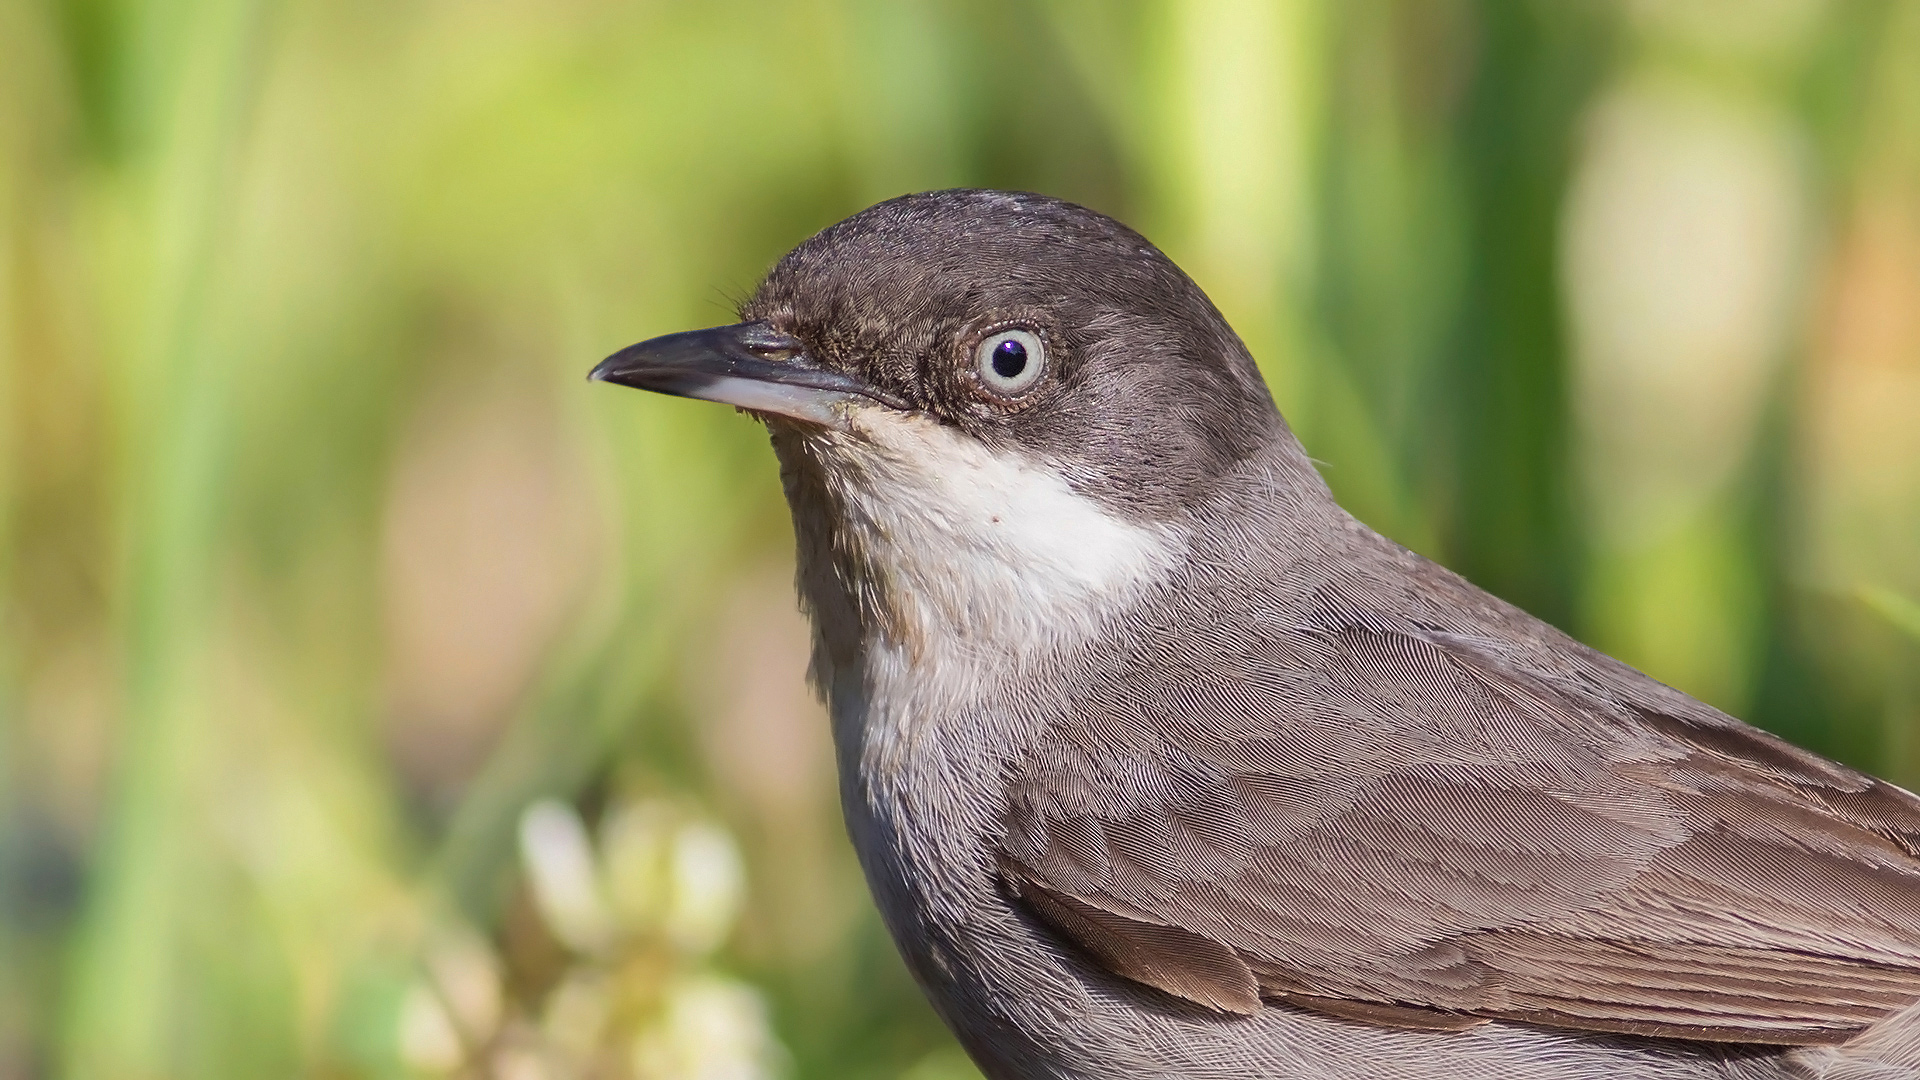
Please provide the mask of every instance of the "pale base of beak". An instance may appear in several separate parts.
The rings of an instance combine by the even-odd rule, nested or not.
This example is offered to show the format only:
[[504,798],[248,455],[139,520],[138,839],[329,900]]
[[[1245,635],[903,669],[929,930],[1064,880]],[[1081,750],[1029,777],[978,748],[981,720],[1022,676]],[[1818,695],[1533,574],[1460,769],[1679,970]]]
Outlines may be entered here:
[[698,389],[697,397],[714,402],[733,405],[752,412],[776,415],[843,431],[849,428],[848,410],[861,400],[859,395],[837,391],[768,382],[746,378],[720,376]]

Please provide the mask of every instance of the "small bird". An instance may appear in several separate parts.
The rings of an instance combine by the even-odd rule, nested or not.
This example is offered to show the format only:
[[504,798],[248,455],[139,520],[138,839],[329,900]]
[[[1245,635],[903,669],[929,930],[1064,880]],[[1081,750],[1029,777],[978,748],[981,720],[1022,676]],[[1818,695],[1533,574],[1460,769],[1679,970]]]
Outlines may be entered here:
[[894,198],[827,228],[779,260],[732,325],[664,336],[621,350],[592,370],[592,379],[739,406],[768,426],[794,523],[799,595],[813,627],[812,677],[829,705],[845,818],[876,902],[909,968],[982,1071],[995,1080],[1066,1078],[1533,1080],[1920,1077],[1920,856],[1920,798],[1800,749],[1645,677],[1378,535],[1339,507],[1280,415],[1246,347],[1197,285],[1141,235],[1102,214],[1037,194],[955,189]]

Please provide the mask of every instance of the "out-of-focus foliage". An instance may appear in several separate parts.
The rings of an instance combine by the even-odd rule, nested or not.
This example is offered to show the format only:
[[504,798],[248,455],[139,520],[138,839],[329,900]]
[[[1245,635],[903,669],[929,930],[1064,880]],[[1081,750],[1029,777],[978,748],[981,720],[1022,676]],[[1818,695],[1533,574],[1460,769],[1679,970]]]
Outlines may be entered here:
[[885,196],[953,184],[1033,188],[1088,203],[1138,225],[1195,275],[1254,347],[1297,430],[1360,517],[1660,677],[1814,747],[1913,782],[1920,759],[1920,5],[1864,0],[1358,0],[1320,3],[1241,0],[481,0],[0,0],[0,1077],[915,1077],[969,1076],[879,932],[838,825],[824,721],[803,687],[804,629],[792,606],[786,514],[761,433],[732,413],[583,383],[595,359],[641,336],[722,321],[773,258],[812,231]]

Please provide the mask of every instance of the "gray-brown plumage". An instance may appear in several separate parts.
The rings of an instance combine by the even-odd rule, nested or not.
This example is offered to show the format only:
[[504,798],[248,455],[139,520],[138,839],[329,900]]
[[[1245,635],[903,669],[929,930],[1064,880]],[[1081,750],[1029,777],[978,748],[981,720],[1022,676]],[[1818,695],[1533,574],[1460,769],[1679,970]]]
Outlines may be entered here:
[[769,422],[795,520],[802,597],[816,624],[815,674],[832,707],[848,824],[889,927],[936,1006],[991,1077],[1892,1077],[1920,1075],[1920,959],[1920,799],[1759,732],[1605,657],[1369,531],[1335,505],[1273,406],[1246,350],[1198,288],[1151,245],[1111,219],[1040,196],[961,191],[898,198],[826,230],[780,261],[734,326],[653,340],[608,358],[595,377],[744,406]]

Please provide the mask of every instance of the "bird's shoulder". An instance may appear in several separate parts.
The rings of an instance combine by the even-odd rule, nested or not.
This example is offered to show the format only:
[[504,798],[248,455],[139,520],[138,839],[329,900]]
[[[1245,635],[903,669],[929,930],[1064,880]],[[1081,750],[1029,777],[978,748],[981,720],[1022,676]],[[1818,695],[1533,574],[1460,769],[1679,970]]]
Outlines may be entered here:
[[999,858],[1007,887],[1045,923],[1115,973],[1224,1011],[1248,1012],[1274,1000],[1381,1025],[1448,1029],[1503,1018],[1576,1029],[1751,1042],[1837,1042],[1920,994],[1920,801],[1905,791],[1790,745],[1633,672],[1408,554],[1382,549],[1279,599],[1259,594],[1180,605],[1165,625],[1136,627],[1086,676],[1014,770]]

